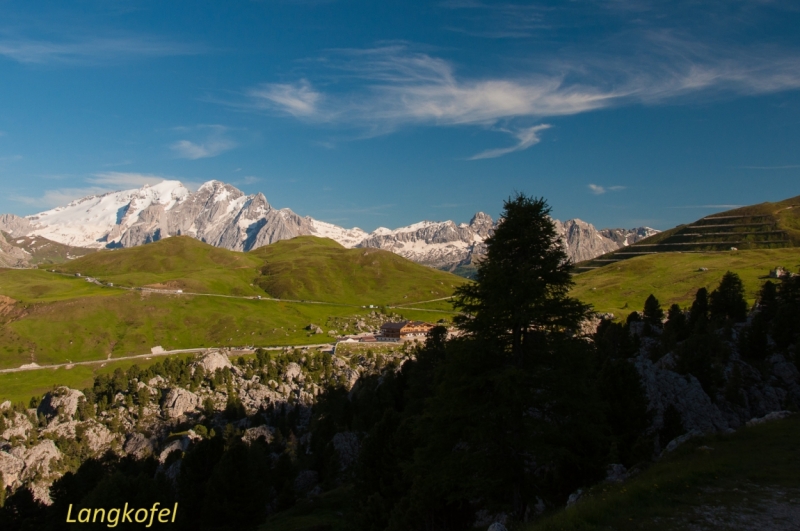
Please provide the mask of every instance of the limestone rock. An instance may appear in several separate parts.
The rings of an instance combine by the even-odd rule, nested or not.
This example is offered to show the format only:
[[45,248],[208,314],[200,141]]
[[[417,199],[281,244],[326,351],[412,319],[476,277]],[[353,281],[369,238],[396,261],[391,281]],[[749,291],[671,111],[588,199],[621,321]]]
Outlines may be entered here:
[[19,485],[19,477],[25,467],[25,463],[21,458],[4,451],[0,451],[0,470],[4,482],[3,487],[14,487]]
[[206,374],[211,374],[219,370],[226,368],[231,368],[233,367],[228,356],[217,350],[215,350],[204,355],[200,360],[195,363],[195,365],[203,368]]
[[241,439],[248,444],[257,441],[260,437],[264,437],[267,444],[273,440],[274,428],[264,425],[246,429]]
[[289,382],[298,381],[303,381],[303,375],[301,367],[295,362],[292,362],[288,364],[283,376],[285,381]]
[[123,448],[126,454],[134,456],[137,459],[142,459],[153,453],[154,448],[151,441],[142,434],[137,432],[134,432],[128,436]]
[[14,412],[6,421],[6,429],[0,434],[0,438],[7,440],[9,440],[13,437],[20,437],[27,438],[33,426],[27,416],[18,412]]
[[165,446],[159,453],[158,458],[159,462],[163,464],[171,452],[176,451],[185,452],[190,444],[190,440],[186,437],[181,437],[180,439],[176,439]]
[[164,399],[163,408],[165,415],[169,418],[177,418],[200,407],[202,403],[201,399],[195,394],[182,388],[171,388]]
[[36,411],[45,415],[46,417],[51,418],[58,414],[60,411],[69,418],[73,417],[77,411],[80,399],[84,397],[83,393],[77,390],[66,387],[59,387],[52,391],[46,394]]
[[663,413],[669,405],[674,405],[679,412],[685,429],[689,431],[698,431],[702,433],[721,431],[728,429],[729,425],[721,411],[711,400],[705,392],[697,379],[693,375],[684,376],[669,370],[658,369],[644,354],[636,358],[635,365],[641,377],[650,408],[655,412],[654,429],[659,430],[663,425]]
[[507,531],[507,528],[502,523],[498,522],[494,522],[488,527],[487,531]]

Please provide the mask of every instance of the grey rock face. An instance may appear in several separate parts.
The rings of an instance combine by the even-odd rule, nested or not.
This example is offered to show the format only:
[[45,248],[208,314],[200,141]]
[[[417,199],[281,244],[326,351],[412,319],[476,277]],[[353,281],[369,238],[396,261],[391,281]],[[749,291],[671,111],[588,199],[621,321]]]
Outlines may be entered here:
[[201,406],[201,399],[193,393],[183,388],[171,388],[164,399],[163,409],[167,417],[172,418],[177,418],[188,412],[192,411]]
[[[47,439],[29,448],[19,446],[12,448],[10,452],[0,452],[0,471],[2,471],[5,485],[14,488],[19,487],[24,482],[34,480],[45,481],[53,475],[51,468],[53,461],[58,461],[61,457],[61,453],[52,440]],[[52,503],[45,489],[32,489],[36,495],[38,491],[40,501],[47,504]]]
[[41,413],[47,417],[51,418],[60,413],[64,415],[68,418],[72,418],[77,411],[80,399],[84,398],[84,394],[77,390],[64,387],[60,387],[45,395],[37,409],[37,413]]
[[251,443],[257,441],[260,437],[264,437],[267,443],[272,442],[275,429],[266,425],[259,426],[247,429],[242,436],[242,440],[247,443]]
[[31,223],[28,219],[11,214],[2,214],[0,217],[0,230],[9,234],[14,237],[23,236],[29,234],[34,229]]
[[[246,251],[301,235],[313,235],[332,238],[344,246],[384,249],[429,266],[448,269],[479,262],[486,250],[485,241],[498,225],[489,215],[478,211],[468,223],[457,224],[452,221],[422,222],[392,230],[381,227],[369,235],[357,228],[347,229],[298,215],[289,209],[274,209],[263,194],[247,195],[233,186],[219,181],[209,181],[192,194],[176,180],[149,187],[83,198],[63,207],[26,218],[10,215],[0,216],[0,230],[13,231],[13,235],[30,234],[41,235],[62,243],[90,247],[130,247],[152,242],[171,236],[186,235],[215,246],[237,251]],[[657,231],[646,228],[597,230],[591,224],[575,219],[555,223],[569,258],[574,262],[585,260],[632,243]],[[25,258],[8,256],[0,241],[0,264]],[[118,209],[115,221],[102,214],[110,202]],[[100,217],[106,225],[92,225]]]
[[138,459],[142,459],[152,454],[154,449],[151,441],[141,433],[135,432],[130,434],[123,447],[126,454],[131,455]]
[[8,418],[6,422],[6,429],[0,434],[0,438],[7,440],[11,439],[13,437],[27,437],[30,432],[33,428],[33,426],[27,416],[18,412],[16,412]]
[[207,375],[208,374],[227,368],[231,368],[233,367],[228,356],[217,350],[215,350],[204,355],[200,360],[195,363],[195,366],[202,367]]
[[[697,431],[703,433],[722,431],[729,427],[724,415],[703,390],[698,380],[692,375],[684,376],[672,371],[657,368],[646,356],[639,356],[636,360],[635,364],[641,378],[651,409],[655,412],[654,427],[658,431],[663,425],[663,413],[670,404],[675,406],[681,415],[684,427],[688,431]],[[661,442],[666,445],[666,440]]]

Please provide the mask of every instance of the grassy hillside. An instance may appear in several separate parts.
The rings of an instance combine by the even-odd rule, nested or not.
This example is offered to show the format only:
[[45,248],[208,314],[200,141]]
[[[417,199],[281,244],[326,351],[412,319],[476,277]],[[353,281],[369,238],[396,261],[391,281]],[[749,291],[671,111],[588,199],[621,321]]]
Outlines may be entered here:
[[577,264],[578,271],[589,271],[613,263],[648,254],[672,252],[694,252],[727,251],[732,248],[753,250],[780,249],[800,247],[800,195],[783,201],[772,203],[767,202],[713,214],[687,225],[681,225],[640,241],[634,244],[581,263]]
[[178,236],[164,239],[154,243],[126,249],[106,250],[72,261],[56,268],[57,271],[72,274],[78,273],[122,286],[148,286],[196,292],[243,296],[264,295],[263,291],[252,285],[262,261],[259,257],[249,253],[234,252],[209,245],[187,236]]
[[[306,238],[282,242],[253,253],[238,253],[215,248],[189,238],[171,238],[145,246],[119,251],[101,251],[61,266],[62,274],[39,270],[0,270],[0,370],[34,362],[43,365],[95,360],[109,360],[148,353],[154,345],[168,350],[200,347],[297,345],[331,341],[329,334],[311,334],[304,328],[313,323],[327,330],[354,331],[352,325],[374,310],[362,306],[423,301],[449,296],[465,279],[415,264],[385,251],[348,250],[329,240]],[[401,308],[387,310],[409,319],[434,321],[452,316],[446,303],[432,303],[429,311]],[[183,295],[132,289],[143,286],[165,287],[184,290]],[[267,296],[305,301],[295,302],[266,300]],[[102,286],[86,280],[86,275],[104,281]],[[48,381],[59,383],[56,375]]]
[[451,294],[454,287],[465,282],[463,278],[416,264],[390,252],[372,249],[346,249],[333,240],[304,236],[262,247],[248,253],[235,252],[217,248],[188,237],[172,237],[150,244],[123,250],[103,251],[71,262],[56,269],[60,272],[88,276],[120,286],[153,287],[193,292],[238,296],[267,296],[275,298],[322,301],[341,304],[368,305],[398,304],[439,298]]
[[355,304],[398,304],[435,299],[450,295],[455,287],[466,282],[463,278],[417,264],[388,251],[373,249],[346,249],[332,240],[306,236],[283,241],[256,250],[250,253],[261,258],[265,262],[255,283],[274,297],[282,298],[318,300]]
[[744,429],[732,435],[718,435],[689,441],[674,453],[632,479],[621,484],[601,484],[592,488],[576,506],[562,510],[522,529],[526,531],[663,530],[693,529],[700,530],[725,529],[795,529],[800,515],[800,439],[800,418],[796,415],[787,419]]
[[635,310],[641,310],[648,295],[653,293],[664,307],[676,303],[685,306],[689,305],[700,287],[715,288],[725,272],[729,270],[738,273],[744,282],[750,304],[754,302],[756,294],[771,269],[780,265],[796,272],[800,269],[800,248],[788,248],[709,253],[665,253],[642,256],[619,262],[575,276],[576,285],[572,291],[572,295],[594,306],[597,311],[614,313],[618,317],[622,317]]

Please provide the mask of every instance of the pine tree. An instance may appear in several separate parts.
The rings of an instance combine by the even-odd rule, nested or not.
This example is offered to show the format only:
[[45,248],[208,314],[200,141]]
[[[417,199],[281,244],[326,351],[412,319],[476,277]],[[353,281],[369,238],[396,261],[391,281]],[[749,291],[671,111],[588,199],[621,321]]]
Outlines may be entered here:
[[461,286],[456,291],[454,306],[468,316],[456,318],[457,325],[470,335],[498,342],[508,349],[519,366],[532,340],[532,333],[562,331],[568,328],[575,328],[587,315],[589,307],[567,295],[573,284],[570,274],[571,265],[561,244],[550,214],[551,209],[543,198],[530,198],[520,193],[505,202],[501,222],[493,235],[486,239],[487,252],[477,271],[475,282]]
[[745,297],[745,291],[743,283],[739,276],[735,273],[728,271],[724,275],[717,289],[712,292],[709,297],[709,309],[711,320],[724,320],[736,322],[744,321],[747,317],[747,303]]
[[696,293],[695,299],[692,304],[690,311],[689,322],[689,328],[691,333],[704,333],[707,328],[709,317],[708,290],[704,287],[699,289]]
[[[559,501],[580,483],[591,481],[603,473],[599,464],[607,454],[603,411],[594,380],[598,368],[589,343],[570,336],[589,311],[589,307],[567,295],[571,286],[570,265],[558,238],[546,201],[518,195],[506,201],[501,223],[487,242],[487,255],[479,266],[475,282],[457,289],[455,306],[467,315],[457,319],[457,326],[465,332],[463,339],[447,341],[433,384],[433,393],[412,430],[421,443],[407,472],[415,480],[405,500],[397,505],[388,529],[412,529],[416,528],[463,529],[474,515],[470,500],[480,499],[485,504],[510,504],[515,517],[522,518],[528,505],[538,496]],[[549,482],[534,478],[534,470],[527,464],[532,461],[555,470]]]
[[662,322],[664,315],[664,313],[658,300],[652,293],[645,301],[643,316],[646,323],[653,328],[660,329],[662,326]]

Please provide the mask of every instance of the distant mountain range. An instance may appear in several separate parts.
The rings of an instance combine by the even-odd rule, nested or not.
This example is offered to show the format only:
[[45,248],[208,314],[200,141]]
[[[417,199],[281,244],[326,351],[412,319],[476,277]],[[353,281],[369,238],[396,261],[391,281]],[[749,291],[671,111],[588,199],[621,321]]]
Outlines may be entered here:
[[[348,229],[297,214],[288,208],[276,209],[269,204],[263,194],[247,195],[233,186],[219,181],[208,181],[193,193],[178,181],[164,181],[156,185],[87,197],[73,201],[67,205],[26,217],[7,214],[0,216],[0,230],[9,235],[0,246],[0,265],[23,265],[26,256],[14,243],[24,237],[45,239],[71,248],[92,249],[132,247],[176,235],[187,235],[215,246],[237,251],[247,251],[282,240],[304,235],[311,235],[333,239],[345,247],[368,247],[388,250],[419,263],[452,271],[475,263],[484,253],[486,239],[496,227],[496,221],[482,212],[475,214],[469,224],[450,221],[437,222],[425,221],[393,230],[381,227],[369,233],[357,228]],[[555,221],[569,257],[575,262],[586,260],[634,243],[659,232],[648,227],[597,230],[594,226],[578,219]]]

